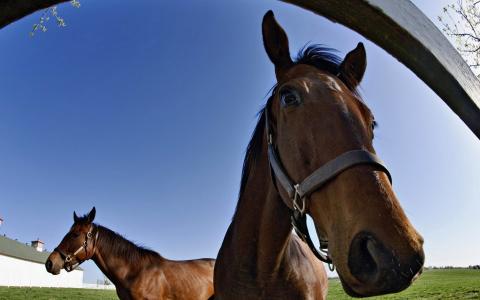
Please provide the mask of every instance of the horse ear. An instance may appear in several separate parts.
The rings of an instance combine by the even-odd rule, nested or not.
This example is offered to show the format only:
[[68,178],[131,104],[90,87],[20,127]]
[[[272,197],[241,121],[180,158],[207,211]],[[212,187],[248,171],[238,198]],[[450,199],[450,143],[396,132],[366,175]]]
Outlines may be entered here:
[[95,217],[96,213],[96,209],[94,206],[91,211],[89,213],[87,217],[87,221],[88,223],[92,223]]
[[365,72],[367,62],[366,59],[366,52],[363,43],[358,43],[357,47],[353,50],[348,53],[344,59],[340,66],[339,75],[340,79],[346,83],[350,88],[354,88],[358,86],[362,79]]
[[274,65],[276,74],[277,80],[280,80],[286,70],[293,64],[292,60],[290,56],[288,38],[285,32],[275,19],[273,12],[270,9],[264,16],[262,24],[262,30],[264,46],[268,56]]
[[74,210],[73,215],[74,223],[77,223],[79,219],[78,216],[77,216],[75,211]]

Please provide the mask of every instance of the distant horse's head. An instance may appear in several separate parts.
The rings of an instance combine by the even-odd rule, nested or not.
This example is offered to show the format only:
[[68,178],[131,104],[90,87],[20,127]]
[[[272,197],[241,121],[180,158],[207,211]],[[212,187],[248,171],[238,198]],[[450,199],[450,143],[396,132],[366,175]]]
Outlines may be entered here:
[[[270,129],[275,140],[275,147],[284,169],[293,182],[301,182],[314,171],[329,161],[351,150],[364,150],[375,154],[372,143],[374,123],[373,115],[356,93],[356,89],[362,78],[366,67],[366,52],[361,43],[341,61],[322,47],[310,47],[304,50],[296,61],[292,61],[289,50],[287,35],[276,21],[272,12],[268,12],[263,19],[263,38],[267,54],[274,65],[278,83],[265,109],[269,114]],[[424,262],[423,241],[406,216],[399,203],[386,174],[368,164],[358,164],[345,170],[333,178],[325,185],[311,193],[306,201],[306,211],[312,218],[319,236],[329,240],[329,254],[335,265],[345,290],[352,296],[368,296],[400,291],[406,288],[420,272]],[[278,188],[282,198],[289,197],[283,188]]]
[[61,242],[49,256],[45,264],[47,271],[55,275],[59,274],[61,269],[72,271],[81,263],[89,259],[94,255],[97,236],[96,226],[92,223],[95,217],[96,210],[94,206],[91,211],[86,215],[82,217],[78,217],[75,212],[73,213],[74,219],[74,223],[67,234],[64,237]]

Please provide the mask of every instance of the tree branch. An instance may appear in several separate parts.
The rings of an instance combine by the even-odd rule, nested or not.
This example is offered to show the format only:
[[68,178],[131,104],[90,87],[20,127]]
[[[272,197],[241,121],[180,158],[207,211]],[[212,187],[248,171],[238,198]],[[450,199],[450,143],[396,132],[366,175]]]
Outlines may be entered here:
[[19,19],[20,19],[38,10],[44,9],[54,5],[68,1],[69,0],[0,0],[0,29]]
[[476,47],[478,48],[470,49],[458,49],[458,51],[468,53],[475,53],[479,51],[480,50],[480,46]]
[[476,31],[475,27],[472,23],[470,19],[467,15],[467,14],[463,5],[463,2],[459,1],[460,5],[459,10],[457,10],[457,13],[459,13],[467,23],[474,34],[475,36],[479,36],[478,35]]
[[470,38],[478,42],[480,42],[480,38],[469,33],[448,33],[449,35],[463,37]]

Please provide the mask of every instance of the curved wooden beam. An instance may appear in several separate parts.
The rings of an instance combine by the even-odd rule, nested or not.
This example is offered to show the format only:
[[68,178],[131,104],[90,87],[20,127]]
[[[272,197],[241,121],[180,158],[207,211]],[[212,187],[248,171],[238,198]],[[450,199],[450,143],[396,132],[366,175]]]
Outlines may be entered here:
[[54,5],[64,2],[69,0],[0,0],[0,29],[19,19],[24,17],[38,10],[47,8]]
[[412,3],[407,0],[400,1],[384,0],[283,0],[284,1],[302,7],[348,27],[358,32],[384,49],[410,69],[421,79],[457,114],[480,140],[480,83],[467,64],[438,28]]

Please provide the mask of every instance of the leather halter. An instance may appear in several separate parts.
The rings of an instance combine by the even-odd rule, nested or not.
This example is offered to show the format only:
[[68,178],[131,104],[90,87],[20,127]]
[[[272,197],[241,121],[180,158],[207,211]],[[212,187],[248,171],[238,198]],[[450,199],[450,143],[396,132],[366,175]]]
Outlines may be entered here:
[[[99,233],[98,229],[99,228],[92,224],[90,229],[86,235],[85,240],[81,246],[72,254],[67,254],[58,248],[58,247],[53,250],[58,252],[64,260],[64,268],[68,273],[74,270],[81,264],[85,261],[89,259],[89,258],[82,260],[77,259],[76,255],[84,249],[86,257],[88,257],[88,242],[93,238],[92,234],[94,227],[96,227],[96,232],[93,246],[92,255],[94,254],[97,241]],[[71,265],[72,259],[75,259],[76,263]]]
[[328,264],[330,269],[334,270],[333,262],[328,253],[328,240],[319,237],[320,243],[319,249],[316,248],[310,237],[306,221],[307,198],[315,191],[323,187],[325,184],[344,171],[356,165],[369,165],[375,168],[375,170],[382,171],[388,176],[390,182],[392,182],[391,175],[380,158],[373,153],[363,150],[354,150],[346,152],[329,161],[317,169],[300,183],[294,183],[287,174],[282,165],[278,155],[271,131],[268,115],[269,105],[267,104],[264,111],[265,115],[266,129],[268,148],[268,156],[271,172],[282,187],[288,193],[288,199],[281,198],[288,208],[291,209],[291,222],[296,233],[309,247],[315,256],[320,260]]

